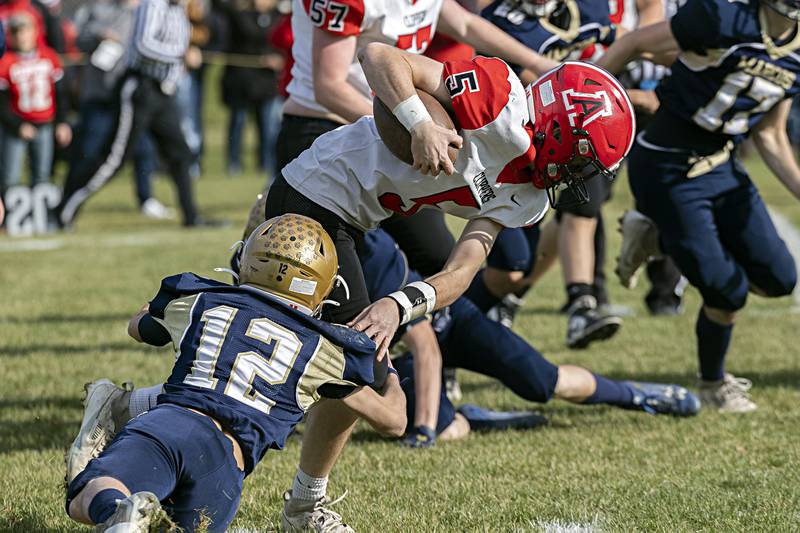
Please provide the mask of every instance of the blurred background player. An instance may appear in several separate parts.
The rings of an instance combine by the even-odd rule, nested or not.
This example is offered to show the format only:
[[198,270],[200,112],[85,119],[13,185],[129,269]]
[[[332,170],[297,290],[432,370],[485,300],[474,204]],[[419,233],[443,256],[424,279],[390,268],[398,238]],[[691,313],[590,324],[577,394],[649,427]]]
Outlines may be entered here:
[[114,129],[103,140],[103,149],[82,171],[68,174],[61,203],[54,212],[56,226],[64,228],[70,227],[83,204],[115,175],[142,135],[146,131],[152,135],[175,183],[185,227],[220,225],[217,221],[205,220],[198,214],[190,172],[194,159],[181,128],[181,115],[174,94],[184,69],[184,57],[189,43],[190,27],[182,0],[142,0],[137,9],[133,32],[127,55],[127,71],[118,85],[118,96]]
[[[692,285],[697,286],[704,300],[695,327],[700,368],[700,397],[704,405],[726,412],[743,413],[757,408],[749,396],[750,382],[725,372],[725,364],[737,311],[744,307],[749,291],[771,298],[790,294],[798,279],[793,258],[778,235],[762,199],[737,157],[737,148],[749,133],[766,164],[794,196],[800,199],[800,172],[785,129],[792,98],[800,92],[800,60],[796,54],[800,46],[800,5],[784,0],[733,2],[718,0],[694,0],[681,7],[670,21],[637,30],[614,44],[599,61],[615,73],[631,60],[648,52],[661,57],[678,54],[670,75],[658,88],[660,107],[646,131],[639,135],[629,161],[630,182],[642,223],[650,229],[635,233],[638,243],[627,243],[627,249],[641,258],[659,254],[659,245],[673,260]],[[630,257],[621,259],[623,284],[641,265]]]
[[25,155],[29,155],[31,186],[49,181],[54,157],[54,139],[61,147],[70,144],[72,132],[66,121],[66,104],[62,87],[63,70],[59,56],[40,39],[32,16],[26,12],[19,12],[8,19],[8,37],[9,51],[0,61],[0,120],[3,126],[2,145],[2,179],[0,183],[0,194],[10,187],[20,183]]
[[[566,343],[570,348],[582,348],[596,340],[607,339],[617,331],[622,322],[621,318],[609,312],[604,270],[605,254],[605,237],[600,206],[609,198],[611,185],[607,179],[587,180],[585,190],[563,190],[555,206],[557,225],[547,224],[540,251],[540,227],[504,232],[489,259],[487,268],[471,287],[470,296],[482,309],[492,309],[492,316],[509,326],[515,312],[522,304],[522,298],[532,284],[553,263],[549,261],[536,265],[538,254],[554,259],[556,253],[549,248],[558,249],[568,301],[564,307],[569,316]],[[498,0],[484,9],[482,15],[505,31],[541,54],[558,61],[581,58],[594,53],[614,41],[616,29],[611,23],[608,3],[578,0],[536,2],[509,0]],[[598,312],[598,305],[604,306],[604,312]]]
[[[502,325],[491,320],[463,295],[449,306],[436,312],[430,319],[426,317],[402,327],[396,336],[395,352],[406,356],[392,360],[399,371],[407,397],[407,413],[408,423],[406,443],[414,448],[432,446],[438,434],[445,440],[464,437],[470,428],[499,429],[529,427],[543,422],[525,413],[499,413],[471,406],[457,410],[443,392],[432,386],[438,384],[438,376],[430,374],[438,371],[442,365],[466,369],[498,379],[522,398],[532,402],[545,403],[554,398],[581,404],[605,404],[657,414],[691,416],[699,411],[700,403],[696,396],[678,385],[614,381],[574,365],[554,365],[523,339]],[[401,288],[406,282],[423,279],[420,275],[409,268],[407,260],[387,233],[379,229],[366,233],[364,252],[360,255],[371,300],[375,301]],[[436,357],[440,359],[438,366],[430,361]]]
[[[401,436],[405,423],[405,400],[395,371],[390,371],[377,391],[363,385],[374,385],[375,346],[365,335],[314,319],[336,280],[337,264],[334,243],[317,222],[297,215],[288,215],[262,223],[243,246],[239,285],[233,286],[187,273],[165,278],[157,295],[129,322],[129,333],[135,340],[158,346],[172,343],[178,359],[156,405],[121,429],[113,424],[113,406],[124,402],[124,392],[105,379],[89,386],[82,428],[68,456],[67,512],[76,521],[98,525],[98,531],[149,531],[166,520],[161,505],[175,523],[186,531],[224,532],[237,512],[243,481],[270,448],[283,448],[286,439],[312,405],[326,398],[334,398],[386,435]],[[290,236],[299,244],[286,251],[282,246]],[[113,441],[105,448],[109,436],[120,429]]]

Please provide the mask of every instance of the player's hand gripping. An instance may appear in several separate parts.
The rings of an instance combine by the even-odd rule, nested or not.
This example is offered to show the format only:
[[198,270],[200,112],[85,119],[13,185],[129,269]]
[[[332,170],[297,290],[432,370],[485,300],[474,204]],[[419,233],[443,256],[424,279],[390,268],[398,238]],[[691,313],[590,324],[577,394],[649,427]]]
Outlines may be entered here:
[[462,147],[463,140],[454,130],[443,127],[430,120],[414,126],[411,132],[411,150],[414,162],[413,167],[423,174],[437,175],[442,171],[449,175],[453,173],[455,169],[448,153],[448,148],[452,145],[458,149]]
[[375,342],[377,349],[377,357],[380,361],[387,356],[389,345],[399,325],[400,315],[397,303],[392,298],[384,297],[364,309],[357,317],[347,324],[351,328],[364,333]]

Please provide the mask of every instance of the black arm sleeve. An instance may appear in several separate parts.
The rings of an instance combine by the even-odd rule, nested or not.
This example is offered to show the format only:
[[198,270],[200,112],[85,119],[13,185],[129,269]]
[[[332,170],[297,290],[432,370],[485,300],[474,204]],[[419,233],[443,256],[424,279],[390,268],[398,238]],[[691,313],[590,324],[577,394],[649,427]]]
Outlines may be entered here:
[[154,346],[164,346],[170,343],[172,339],[166,328],[157,321],[149,314],[145,314],[140,320],[138,326],[139,334],[143,341]]
[[11,110],[10,95],[9,90],[0,90],[0,123],[15,135],[19,135],[19,129],[22,123],[22,119]]
[[332,399],[341,399],[346,397],[354,391],[358,387],[350,385],[326,383],[317,388],[321,396]]

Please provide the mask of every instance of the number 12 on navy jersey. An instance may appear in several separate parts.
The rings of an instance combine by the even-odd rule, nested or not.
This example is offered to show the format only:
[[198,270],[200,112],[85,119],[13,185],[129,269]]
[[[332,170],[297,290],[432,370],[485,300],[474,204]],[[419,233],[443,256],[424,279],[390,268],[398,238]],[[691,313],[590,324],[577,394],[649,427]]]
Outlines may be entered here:
[[[275,402],[256,390],[255,385],[256,378],[274,386],[282,384],[286,382],[297,357],[302,347],[302,343],[295,333],[266,318],[256,318],[251,320],[244,335],[264,343],[263,353],[271,353],[269,360],[256,351],[245,351],[236,354],[230,369],[230,376],[222,393],[268,415]],[[219,380],[213,376],[229,329],[239,309],[223,305],[206,310],[202,315],[200,320],[204,325],[190,374],[184,379],[184,383],[202,388],[215,389]]]

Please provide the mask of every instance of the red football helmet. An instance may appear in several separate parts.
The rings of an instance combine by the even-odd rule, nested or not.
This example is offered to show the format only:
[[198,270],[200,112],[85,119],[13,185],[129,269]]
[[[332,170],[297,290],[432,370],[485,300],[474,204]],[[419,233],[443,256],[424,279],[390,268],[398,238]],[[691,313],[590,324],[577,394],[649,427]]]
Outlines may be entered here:
[[568,187],[581,204],[589,199],[584,181],[599,175],[611,181],[632,145],[636,128],[633,108],[623,87],[611,74],[592,64],[574,61],[567,61],[544,75],[528,87],[527,94],[529,111],[534,132],[533,141],[537,151],[535,163],[534,186],[547,190],[551,205],[555,205],[557,190]]

